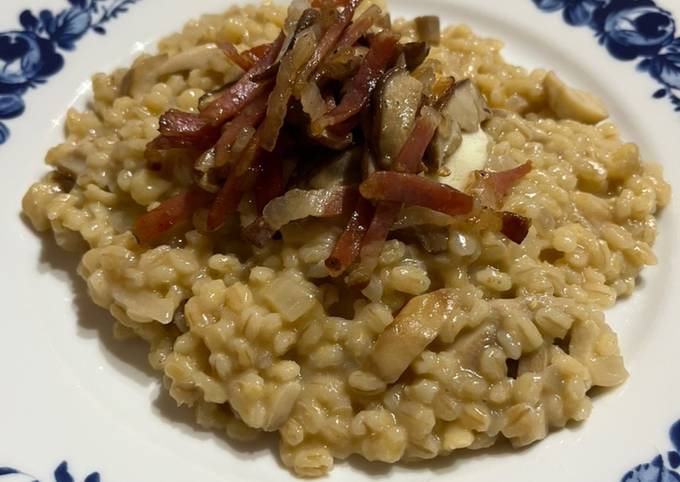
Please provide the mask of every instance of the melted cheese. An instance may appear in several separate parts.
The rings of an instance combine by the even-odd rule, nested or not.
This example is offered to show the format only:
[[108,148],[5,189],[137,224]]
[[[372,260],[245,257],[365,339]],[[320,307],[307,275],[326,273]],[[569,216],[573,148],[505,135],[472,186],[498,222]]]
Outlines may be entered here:
[[486,133],[481,129],[473,133],[464,133],[462,137],[462,142],[459,148],[447,160],[443,167],[451,173],[445,176],[433,175],[430,176],[439,182],[446,184],[459,190],[464,190],[469,182],[471,173],[476,170],[480,170],[484,168],[487,162],[488,158],[489,139]]

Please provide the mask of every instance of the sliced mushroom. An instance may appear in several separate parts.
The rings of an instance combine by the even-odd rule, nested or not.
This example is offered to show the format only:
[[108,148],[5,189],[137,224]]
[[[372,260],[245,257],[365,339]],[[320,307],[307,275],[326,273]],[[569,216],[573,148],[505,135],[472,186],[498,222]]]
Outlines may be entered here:
[[441,37],[440,30],[440,21],[438,16],[421,16],[414,19],[417,34],[419,39],[431,45],[439,45]]
[[128,72],[124,78],[121,86],[123,94],[135,97],[150,91],[154,84],[158,82],[161,77],[171,74],[196,69],[207,69],[222,73],[225,77],[225,82],[233,81],[242,75],[242,69],[233,63],[215,43],[207,43],[186,50],[171,56],[164,54],[139,59]]
[[420,66],[428,55],[431,47],[425,42],[409,42],[401,45],[401,49],[406,64],[406,68],[411,71]]
[[464,79],[454,85],[453,91],[451,96],[442,110],[443,115],[449,115],[457,121],[463,132],[476,132],[479,128],[480,124],[489,118],[491,114],[490,110],[484,97],[470,79]]
[[457,300],[453,290],[449,289],[444,289],[412,298],[404,307],[394,320],[378,338],[367,360],[366,371],[372,372],[388,383],[394,383],[404,372],[418,355],[437,337],[443,324],[453,316]]
[[376,148],[378,161],[383,167],[388,168],[393,160],[398,154],[413,128],[422,97],[423,89],[422,83],[410,75],[406,68],[396,68],[387,73],[377,93],[376,117],[375,122],[377,144]]
[[483,96],[468,78],[457,83],[451,88],[449,93],[443,96],[439,103],[440,112],[442,113],[443,119],[428,150],[426,157],[426,162],[431,172],[436,172],[461,145],[464,132],[473,133],[478,131],[481,123],[490,117],[490,111]]
[[589,93],[578,90],[570,87],[560,80],[558,76],[553,72],[549,72],[544,79],[543,85],[547,98],[549,106],[558,118],[563,119],[571,119],[588,124],[595,124],[609,117],[609,115],[601,100]]

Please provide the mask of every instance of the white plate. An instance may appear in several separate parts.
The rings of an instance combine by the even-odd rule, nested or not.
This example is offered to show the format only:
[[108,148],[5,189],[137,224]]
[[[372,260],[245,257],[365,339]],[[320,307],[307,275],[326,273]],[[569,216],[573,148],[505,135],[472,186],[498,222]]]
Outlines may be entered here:
[[[110,315],[92,304],[75,272],[76,258],[61,253],[49,236],[37,237],[19,215],[21,198],[26,188],[46,170],[42,162],[46,149],[60,140],[62,115],[70,104],[82,103],[88,92],[90,74],[128,64],[137,52],[198,14],[225,9],[230,0],[177,1],[81,0],[1,0],[0,33],[0,50],[0,119],[15,116],[1,125],[0,133],[12,132],[0,149],[2,207],[0,248],[3,310],[0,338],[0,468],[0,482],[34,480],[63,482],[78,481],[214,482],[294,479],[279,463],[273,441],[244,447],[197,428],[189,411],[176,409],[148,367],[142,345],[120,344],[112,339]],[[502,448],[450,457],[409,467],[371,464],[354,459],[338,464],[328,479],[361,481],[377,476],[390,480],[421,481],[453,478],[460,481],[604,481],[667,482],[680,481],[680,425],[676,425],[673,442],[668,431],[680,416],[677,351],[680,346],[680,253],[679,204],[677,195],[661,217],[657,253],[660,264],[643,272],[640,290],[607,314],[618,333],[631,378],[623,387],[597,395],[590,420],[551,435],[544,441],[521,451]],[[646,158],[661,161],[674,188],[680,187],[680,115],[671,103],[673,85],[680,96],[680,43],[668,45],[675,35],[673,17],[649,0],[418,0],[394,0],[391,6],[396,15],[437,14],[447,23],[464,21],[480,33],[506,40],[508,58],[523,65],[553,67],[567,80],[603,97],[626,137],[639,143]],[[56,16],[40,15],[47,31],[27,32],[38,27],[26,13],[19,24],[19,12],[29,7],[34,13],[45,7]],[[575,27],[564,21],[585,21],[596,7],[603,13],[601,21]],[[663,7],[680,15],[680,1],[658,0]],[[636,71],[636,65],[645,59],[647,71]],[[64,68],[57,72],[58,56],[64,56]],[[612,55],[637,57],[625,63]],[[129,8],[114,16],[116,6]]]

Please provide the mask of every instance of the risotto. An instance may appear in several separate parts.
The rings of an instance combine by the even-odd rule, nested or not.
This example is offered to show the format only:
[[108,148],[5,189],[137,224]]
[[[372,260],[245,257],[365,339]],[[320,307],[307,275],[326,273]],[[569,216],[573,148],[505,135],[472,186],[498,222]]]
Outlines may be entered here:
[[[66,139],[46,153],[51,172],[27,190],[22,210],[38,231],[51,230],[61,248],[83,252],[79,270],[95,303],[111,311],[119,339],[141,338],[150,344],[149,360],[178,404],[194,408],[198,424],[247,441],[264,432],[279,432],[282,463],[301,477],[321,476],[352,454],[387,463],[433,458],[460,449],[481,449],[505,437],[517,448],[544,438],[550,430],[587,418],[591,410],[590,388],[619,386],[627,377],[616,337],[602,311],[634,291],[641,267],[657,262],[651,249],[657,233],[655,216],[672,194],[658,166],[644,162],[636,145],[622,140],[598,99],[564,85],[554,73],[508,65],[501,56],[501,41],[479,37],[462,24],[439,30],[437,18],[391,21],[377,5],[353,2],[297,2],[288,9],[270,4],[235,7],[220,15],[206,15],[159,42],[157,55],[141,55],[130,68],[93,76],[93,99],[85,110],[70,109],[66,116]],[[302,167],[305,155],[319,159],[336,150],[349,158],[363,142],[379,160],[367,169],[360,151],[359,187],[328,186],[322,173]],[[237,169],[255,139],[266,160],[255,181]],[[311,79],[331,78],[326,87],[289,88],[306,68]],[[231,91],[259,92],[237,118]],[[335,27],[337,36],[319,69],[307,68]],[[311,140],[302,149],[288,129],[300,117]],[[366,244],[381,215],[390,220],[379,243]],[[212,108],[222,123],[186,127]],[[219,168],[236,152],[240,157],[227,173]],[[275,126],[273,138],[261,135],[262,126]],[[463,123],[462,110],[474,118],[470,128]],[[327,55],[349,55],[333,64]],[[230,128],[234,135],[222,153]],[[388,123],[393,113],[403,124]],[[447,165],[451,155],[464,159]]]

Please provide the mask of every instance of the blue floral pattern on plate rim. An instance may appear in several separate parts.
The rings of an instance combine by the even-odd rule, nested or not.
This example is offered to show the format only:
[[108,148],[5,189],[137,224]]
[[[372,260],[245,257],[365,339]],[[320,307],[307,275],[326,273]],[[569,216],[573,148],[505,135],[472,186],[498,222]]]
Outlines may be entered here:
[[680,420],[670,427],[669,435],[674,449],[667,452],[665,457],[661,454],[658,455],[648,463],[644,463],[637,466],[625,474],[620,482],[680,482]]
[[129,6],[140,0],[68,0],[69,6],[56,13],[49,10],[42,10],[35,14],[27,9],[19,14],[20,29],[0,33],[0,144],[5,143],[10,134],[9,128],[2,120],[16,118],[23,114],[25,107],[23,96],[30,88],[34,88],[44,83],[63,68],[64,58],[60,51],[70,51],[74,49],[77,41],[90,31],[105,35],[105,24],[128,10]]
[[573,26],[586,26],[593,30],[600,44],[604,46],[614,58],[624,61],[638,60],[637,70],[647,73],[662,86],[652,94],[655,99],[668,98],[676,111],[680,112],[680,37],[676,37],[676,22],[671,13],[657,5],[654,0],[532,0],[539,9],[546,12],[561,11],[566,23]]
[[[70,472],[66,461],[62,461],[53,472],[54,482],[76,482]],[[22,476],[26,478],[27,482],[41,482],[38,478],[30,474],[8,467],[0,467],[0,480],[6,476]],[[101,478],[99,472],[91,472],[82,482],[100,482]]]
[[[622,477],[621,482],[680,482],[680,429],[680,419],[670,427],[669,436],[674,449],[667,452],[665,456],[659,454],[648,463],[639,464]],[[62,461],[54,472],[54,482],[76,482],[69,471],[67,461]],[[7,467],[0,467],[0,479],[9,475],[21,475],[26,476],[28,482],[41,482],[36,477],[13,468]],[[101,478],[99,472],[92,472],[82,482],[100,482]]]
[[[28,90],[44,83],[63,68],[64,59],[59,50],[72,51],[77,41],[90,30],[102,35],[106,33],[105,24],[122,13],[139,0],[67,0],[70,6],[57,13],[43,9],[36,15],[27,9],[20,12],[19,21],[23,30],[0,32],[0,144],[5,143],[11,133],[3,120],[19,117],[25,110],[23,96]],[[662,87],[653,93],[653,98],[669,98],[676,111],[680,111],[680,37],[676,37],[676,23],[671,13],[660,7],[652,0],[531,0],[539,9],[546,12],[561,11],[565,22],[571,26],[590,26],[601,45],[605,46],[612,56],[623,61],[639,60],[636,69],[650,74]],[[658,455],[648,463],[638,465],[623,476],[620,482],[680,482],[680,420],[670,428],[670,439],[675,449]],[[63,460],[53,472],[54,482],[76,482],[69,471],[67,462]],[[0,467],[0,478],[12,475],[22,475],[33,482],[40,482],[35,476],[10,467]],[[101,478],[99,472],[92,472],[82,482],[100,482]]]

